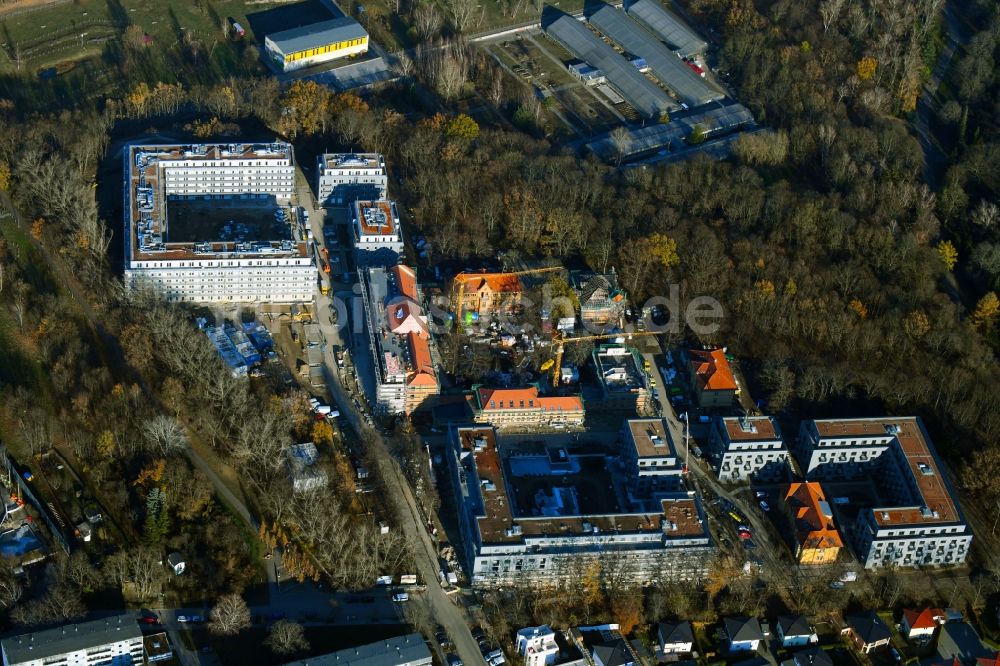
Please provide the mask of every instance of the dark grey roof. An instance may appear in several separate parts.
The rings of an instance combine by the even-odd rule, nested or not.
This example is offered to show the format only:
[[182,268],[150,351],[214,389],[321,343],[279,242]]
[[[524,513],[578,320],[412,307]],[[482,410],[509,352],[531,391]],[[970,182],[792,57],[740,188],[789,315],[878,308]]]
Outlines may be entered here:
[[135,614],[124,614],[109,618],[37,631],[20,635],[2,640],[3,651],[6,656],[6,662],[13,666],[19,663],[45,659],[66,653],[130,639],[142,640],[142,635]]
[[[735,101],[715,102],[690,111],[671,115],[670,123],[647,124],[646,127],[630,130],[631,138],[622,158],[628,159],[633,156],[654,151],[664,147],[674,150],[686,146],[685,141],[691,134],[695,126],[700,126],[704,132],[705,137],[709,138],[752,125],[754,120],[748,109]],[[610,137],[609,132],[587,143],[587,147],[605,159],[614,159],[617,155],[617,149]]]
[[990,657],[994,654],[984,646],[974,628],[966,622],[952,622],[942,625],[938,640],[937,653],[941,661],[951,661],[954,657],[967,666],[974,664],[978,658]]
[[626,5],[625,10],[632,16],[644,24],[664,41],[683,56],[690,56],[703,52],[708,44],[703,40],[678,17],[664,8],[658,0],[637,0],[630,4]]
[[591,24],[626,51],[645,60],[660,83],[671,89],[683,101],[691,107],[724,98],[724,94],[712,88],[684,62],[622,11],[602,2],[593,2],[584,10]]
[[566,47],[571,53],[604,73],[608,81],[639,114],[647,118],[653,118],[676,106],[665,92],[648,79],[633,65],[575,18],[550,6],[546,6],[542,14],[542,26],[546,33]]
[[781,662],[781,666],[833,666],[833,662],[832,658],[825,650],[818,646],[814,646],[794,653],[790,658]]
[[406,635],[387,639],[353,648],[346,649],[331,653],[288,663],[286,666],[411,666],[431,664],[432,659],[430,651],[420,634],[412,633]]
[[665,622],[659,624],[659,637],[662,643],[682,643],[693,642],[693,634],[691,626],[688,621],[673,623]]
[[866,644],[874,643],[891,638],[891,633],[889,629],[881,619],[873,611],[868,613],[854,614],[845,617],[846,623],[861,640]]
[[784,637],[795,636],[812,635],[812,630],[811,625],[805,616],[801,615],[783,615],[778,617],[778,625]]
[[602,666],[625,666],[626,664],[633,663],[633,659],[628,647],[624,640],[620,638],[603,644],[595,645],[592,650],[595,660],[599,660]]
[[364,37],[368,34],[359,23],[350,17],[343,16],[338,18],[320,22],[267,35],[270,40],[286,55],[333,43]]
[[728,617],[724,619],[724,626],[727,634],[732,642],[738,642],[756,640],[763,640],[763,634],[759,623],[756,618],[748,617]]

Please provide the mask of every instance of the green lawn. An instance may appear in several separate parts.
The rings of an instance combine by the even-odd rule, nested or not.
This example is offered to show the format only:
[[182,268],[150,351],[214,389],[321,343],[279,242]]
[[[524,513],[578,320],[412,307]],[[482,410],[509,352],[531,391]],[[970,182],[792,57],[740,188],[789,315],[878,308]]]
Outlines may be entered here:
[[[168,49],[187,33],[207,42],[223,37],[222,26],[231,18],[241,23],[249,32],[250,28],[245,15],[265,10],[274,4],[249,4],[243,0],[160,0],[156,3],[145,0],[75,0],[77,1],[6,18],[0,17],[0,43],[8,55],[15,45],[30,54],[25,59],[27,65],[32,67],[53,62],[53,49],[63,61],[79,58],[81,51],[93,52],[100,39],[120,34],[127,24],[136,24],[152,37],[154,45]],[[3,58],[5,69],[14,67],[8,58]]]

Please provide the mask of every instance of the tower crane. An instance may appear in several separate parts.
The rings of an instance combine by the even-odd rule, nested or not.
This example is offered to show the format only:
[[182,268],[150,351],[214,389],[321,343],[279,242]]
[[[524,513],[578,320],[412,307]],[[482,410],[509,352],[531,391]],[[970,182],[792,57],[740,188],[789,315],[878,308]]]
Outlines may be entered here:
[[459,323],[463,317],[465,286],[466,282],[470,280],[480,279],[488,276],[502,278],[517,277],[556,271],[564,270],[563,266],[555,266],[553,267],[540,268],[509,272],[463,272],[456,275],[453,280],[453,288],[452,292],[454,305],[456,313],[456,319]]
[[593,342],[620,338],[624,337],[627,341],[634,337],[641,337],[654,336],[659,333],[651,331],[643,331],[641,332],[621,332],[608,334],[567,338],[560,335],[554,339],[556,346],[555,360],[552,369],[553,372],[552,383],[554,387],[559,385],[561,380],[561,373],[562,361],[564,350],[564,345],[585,342]]

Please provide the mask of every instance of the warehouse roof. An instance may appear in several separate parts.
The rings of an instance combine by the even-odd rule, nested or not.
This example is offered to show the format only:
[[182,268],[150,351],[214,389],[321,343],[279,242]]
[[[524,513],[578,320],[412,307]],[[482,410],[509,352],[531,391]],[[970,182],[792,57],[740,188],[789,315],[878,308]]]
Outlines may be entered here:
[[339,42],[366,37],[368,34],[360,24],[350,17],[341,17],[267,35],[267,37],[283,54],[287,55]]
[[413,633],[402,636],[387,639],[368,644],[298,661],[290,662],[285,666],[390,666],[430,664],[432,660],[429,648],[420,634]]
[[[737,130],[753,124],[753,117],[745,106],[731,100],[719,101],[685,112],[671,114],[670,123],[647,124],[646,127],[631,130],[629,142],[622,156],[626,159],[645,153],[649,153],[665,147],[672,150],[682,147],[696,126],[700,127],[706,140],[718,135]],[[589,149],[606,159],[613,159],[619,152],[608,132],[587,144]]]
[[603,2],[594,2],[586,10],[590,23],[628,52],[645,60],[660,83],[671,89],[683,101],[691,107],[724,98],[724,94],[712,88],[683,61],[670,51],[659,41],[623,12]]
[[603,72],[609,82],[639,114],[647,118],[658,117],[661,113],[677,106],[665,92],[648,79],[634,66],[575,18],[547,5],[542,15],[542,25],[545,32],[564,45],[571,53]]
[[658,0],[637,0],[625,7],[627,13],[644,24],[675,50],[683,56],[690,56],[703,52],[707,47],[707,43],[677,17],[662,6]]
[[142,636],[135,614],[124,614],[109,618],[37,631],[5,639],[2,643],[6,663],[15,664],[38,661],[67,653],[131,639],[141,640]]

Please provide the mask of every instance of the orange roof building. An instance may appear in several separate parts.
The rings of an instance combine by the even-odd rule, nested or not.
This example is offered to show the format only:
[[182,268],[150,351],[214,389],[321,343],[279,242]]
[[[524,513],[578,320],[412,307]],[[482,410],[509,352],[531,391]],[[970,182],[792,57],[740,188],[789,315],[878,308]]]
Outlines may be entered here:
[[831,506],[818,482],[797,482],[791,484],[785,496],[785,501],[793,521],[796,545],[796,556],[800,564],[812,565],[832,563],[836,560],[844,544],[840,534],[835,526]]
[[511,432],[516,431],[532,431],[542,428],[564,429],[582,426],[585,413],[581,396],[540,396],[537,384],[523,388],[494,388],[479,386],[473,386],[474,403],[473,408],[474,419],[477,423],[490,424],[500,430]]
[[724,351],[720,349],[710,351],[696,350],[689,350],[689,362],[692,379],[700,407],[706,408],[731,406],[738,389],[737,384]]
[[453,293],[456,300],[455,308],[457,313],[473,312],[481,317],[492,316],[513,311],[520,304],[523,288],[518,276],[510,273],[461,273],[455,276]]
[[375,267],[360,271],[365,307],[366,322],[375,371],[375,408],[378,413],[385,414],[411,413],[430,406],[441,390],[433,359],[432,344],[426,316],[420,303],[420,296],[415,273],[412,268],[400,264],[388,269]]

